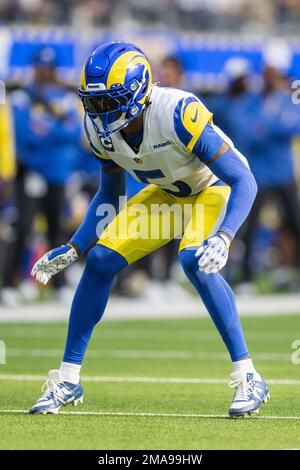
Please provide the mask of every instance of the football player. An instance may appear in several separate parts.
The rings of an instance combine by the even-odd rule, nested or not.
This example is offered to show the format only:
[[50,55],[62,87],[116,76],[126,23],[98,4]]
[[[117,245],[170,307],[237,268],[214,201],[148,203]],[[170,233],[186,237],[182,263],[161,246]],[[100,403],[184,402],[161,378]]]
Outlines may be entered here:
[[[179,234],[167,218],[167,210],[151,211],[152,206],[159,205],[171,209],[175,203],[181,208],[188,204],[192,207],[188,220],[181,220],[182,236],[179,251],[179,260],[188,278],[198,292],[227,348],[233,364],[230,386],[235,388],[233,401],[228,414],[233,417],[257,414],[262,403],[269,399],[269,392],[266,384],[252,363],[241,326],[233,292],[219,272],[226,263],[231,242],[239,228],[247,216],[255,198],[257,186],[246,160],[224,133],[213,124],[212,115],[195,95],[177,89],[160,87],[152,82],[150,65],[144,53],[132,43],[112,42],[99,46],[88,58],[83,68],[81,85],[79,92],[85,111],[85,128],[93,153],[101,163],[101,185],[90,205],[82,224],[68,243],[45,254],[33,267],[32,274],[40,283],[45,284],[84,253],[88,252],[86,266],[75,294],[71,309],[66,346],[60,369],[49,372],[46,391],[31,409],[30,413],[57,413],[62,405],[83,401],[83,390],[80,381],[80,368],[94,328],[103,315],[115,275],[128,265],[163,245]],[[119,209],[119,196],[125,195],[124,178],[125,171],[148,185]],[[150,224],[160,228],[170,226],[169,236],[163,236],[160,229],[157,236],[140,236],[131,228]],[[118,212],[108,225],[103,224],[102,204],[113,206]],[[201,228],[194,222],[200,207],[203,216]],[[142,206],[148,209],[138,216],[136,209]],[[100,225],[104,227],[99,235]]]

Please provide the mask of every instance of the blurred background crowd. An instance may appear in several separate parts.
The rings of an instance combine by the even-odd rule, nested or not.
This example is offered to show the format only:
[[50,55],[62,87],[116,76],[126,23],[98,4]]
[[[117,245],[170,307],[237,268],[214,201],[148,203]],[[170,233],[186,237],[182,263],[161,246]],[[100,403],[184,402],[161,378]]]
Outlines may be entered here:
[[[134,40],[146,50],[154,64],[155,80],[166,86],[181,88],[194,92],[214,114],[214,122],[223,129],[247,158],[258,183],[258,195],[251,213],[232,246],[230,262],[225,274],[240,293],[300,291],[300,245],[299,180],[300,94],[293,88],[300,73],[300,2],[296,0],[213,0],[125,0],[89,0],[82,2],[75,0],[1,0],[0,5],[0,74],[7,91],[0,94],[0,303],[12,306],[24,302],[54,298],[62,302],[68,301],[81,270],[80,264],[74,265],[65,273],[57,276],[50,288],[39,288],[31,281],[29,273],[34,262],[43,252],[66,241],[79,224],[99,182],[99,164],[89,150],[82,126],[82,110],[76,91],[85,55],[98,43],[108,38]],[[177,245],[175,241],[123,272],[113,289],[116,295],[146,298],[156,297],[168,300],[187,297],[194,294],[187,291],[184,278],[176,259]],[[128,177],[128,196],[135,194],[143,185]],[[217,41],[211,35],[212,31],[223,32]],[[251,37],[245,40],[241,32],[251,32]],[[88,40],[84,40],[86,29],[91,27]],[[167,30],[162,37],[160,29],[162,25]],[[255,32],[264,34],[259,42]],[[193,33],[187,41],[184,33]],[[116,27],[124,29],[121,37]],[[140,29],[134,38],[134,28]],[[53,29],[45,33],[45,26]]]
[[157,0],[88,0],[84,1],[76,0],[1,0],[0,13],[2,21],[14,23],[42,25],[54,24],[59,25],[66,24],[74,26],[81,25],[87,26],[124,27],[142,27],[155,28],[160,27],[188,31],[208,30],[251,31],[255,30],[284,31],[297,31],[300,18],[300,5],[298,0]]

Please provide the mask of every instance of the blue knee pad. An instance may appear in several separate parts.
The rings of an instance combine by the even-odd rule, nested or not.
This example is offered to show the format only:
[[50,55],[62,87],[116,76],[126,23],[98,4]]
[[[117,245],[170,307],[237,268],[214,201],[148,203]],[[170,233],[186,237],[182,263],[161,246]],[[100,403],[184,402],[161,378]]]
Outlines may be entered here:
[[128,264],[124,257],[115,251],[110,249],[103,245],[97,244],[92,248],[88,254],[86,264],[86,270],[95,276],[99,277],[99,279],[104,277],[109,278],[113,277],[121,271]]
[[184,271],[188,278],[191,274],[196,272],[198,269],[198,258],[195,257],[195,254],[198,248],[197,246],[195,249],[185,249],[179,252],[179,260],[182,267]]
[[179,254],[179,260],[182,267],[185,273],[188,278],[195,286],[198,291],[200,287],[204,287],[212,283],[214,283],[216,278],[221,275],[217,274],[213,274],[207,275],[199,270],[198,262],[199,258],[195,256],[197,251],[198,247],[193,248],[195,249],[189,248],[182,250]]

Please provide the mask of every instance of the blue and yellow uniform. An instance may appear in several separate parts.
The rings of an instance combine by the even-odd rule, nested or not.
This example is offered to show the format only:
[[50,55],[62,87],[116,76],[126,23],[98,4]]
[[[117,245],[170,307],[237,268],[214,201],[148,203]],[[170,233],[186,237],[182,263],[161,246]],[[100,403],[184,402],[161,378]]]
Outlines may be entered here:
[[[117,251],[130,263],[157,249],[175,237],[183,235],[180,245],[180,251],[187,247],[200,246],[204,240],[221,229],[234,236],[234,227],[222,227],[230,191],[229,185],[221,182],[218,177],[209,169],[209,161],[218,151],[224,140],[228,143],[239,165],[249,172],[246,160],[234,147],[232,143],[212,122],[212,115],[194,95],[175,89],[162,88],[154,86],[149,97],[151,104],[144,111],[144,129],[139,151],[135,153],[118,131],[105,138],[99,137],[90,118],[85,116],[85,129],[90,142],[92,151],[106,169],[124,168],[138,181],[149,185],[131,199],[101,235],[98,243]],[[138,214],[139,224],[155,231],[159,235],[155,237],[148,236],[138,237],[134,225],[134,221]],[[170,208],[178,204],[178,210],[174,212],[166,211],[152,211],[151,208],[156,205]],[[189,217],[183,220],[184,210],[189,204],[192,208]],[[81,248],[81,244],[76,235],[71,241]],[[141,204],[146,209],[140,214],[136,210]],[[167,235],[162,229],[167,224],[170,229]]]
[[[67,341],[61,369],[62,379],[61,387],[72,378],[74,384],[79,384],[79,370],[94,327],[103,314],[115,275],[131,263],[161,246],[176,236],[183,236],[180,246],[179,260],[188,278],[197,290],[209,312],[225,344],[238,372],[231,375],[236,391],[229,412],[230,416],[257,413],[261,403],[267,400],[269,393],[263,379],[256,372],[251,361],[239,319],[233,292],[218,271],[226,264],[230,241],[249,212],[256,193],[256,183],[244,157],[235,149],[232,143],[212,122],[212,115],[194,95],[178,90],[163,88],[152,85],[150,65],[142,51],[132,43],[114,42],[99,46],[88,59],[83,69],[81,87],[79,91],[86,113],[85,128],[93,151],[102,163],[101,185],[91,204],[81,225],[68,244],[44,255],[35,265],[33,273],[44,285],[55,274],[74,261],[80,253],[89,249],[86,266],[75,295],[71,310]],[[116,216],[119,196],[125,193],[125,170],[147,186],[129,200]],[[60,406],[44,395],[31,410],[35,413],[57,412]],[[139,116],[128,132],[121,131]],[[188,215],[183,209],[189,207]],[[76,398],[75,392],[69,401]]]
[[12,121],[11,116],[11,112],[9,106],[4,104],[0,106],[0,180],[6,181],[13,180],[15,173],[15,154],[14,141]]

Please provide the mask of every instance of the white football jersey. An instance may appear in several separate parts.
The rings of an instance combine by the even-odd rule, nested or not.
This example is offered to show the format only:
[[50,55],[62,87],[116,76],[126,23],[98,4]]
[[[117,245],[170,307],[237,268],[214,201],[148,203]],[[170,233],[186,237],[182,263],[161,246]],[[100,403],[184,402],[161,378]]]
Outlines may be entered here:
[[[134,152],[119,132],[112,133],[108,138],[100,138],[96,131],[90,118],[86,115],[85,127],[92,149],[95,155],[106,160],[111,160],[126,170],[136,179],[141,182],[154,184],[174,195],[187,197],[198,193],[218,180],[218,179],[210,170],[192,151],[193,147],[208,122],[212,123],[212,115],[198,98],[192,94],[176,89],[153,86],[150,97],[151,104],[144,109],[144,116],[143,139],[138,153]],[[222,136],[233,147],[232,143],[222,132]],[[185,137],[180,139],[178,135],[181,131]]]

